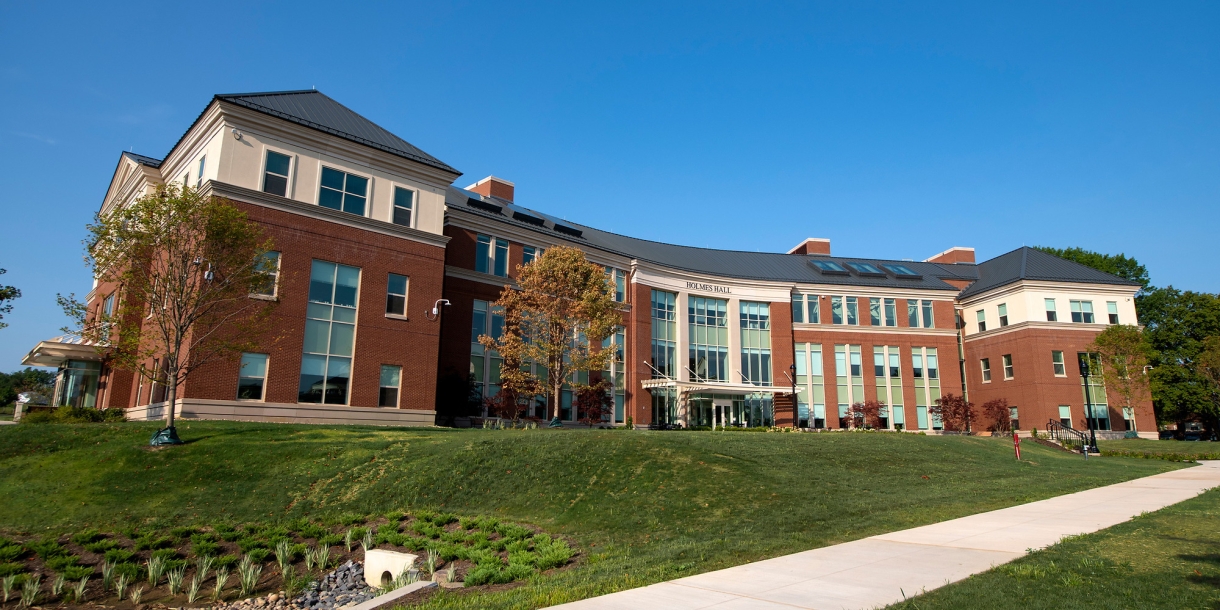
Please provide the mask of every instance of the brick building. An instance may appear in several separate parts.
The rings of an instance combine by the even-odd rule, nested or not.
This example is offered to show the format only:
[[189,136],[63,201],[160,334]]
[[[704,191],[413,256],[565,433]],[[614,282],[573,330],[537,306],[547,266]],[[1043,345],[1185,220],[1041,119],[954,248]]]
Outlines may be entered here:
[[[203,369],[181,388],[181,417],[412,425],[459,422],[481,409],[467,392],[489,397],[497,391],[499,360],[476,342],[480,334],[496,335],[503,323],[493,303],[522,266],[557,244],[579,247],[590,261],[605,267],[623,316],[623,327],[604,345],[615,353],[606,375],[613,383],[616,407],[606,424],[840,427],[839,415],[853,403],[874,399],[884,404],[884,427],[935,431],[940,425],[928,410],[943,393],[966,394],[976,403],[1007,397],[1022,428],[1044,427],[1049,419],[1065,419],[1082,428],[1085,403],[1076,358],[1107,323],[1136,323],[1132,283],[1025,247],[977,265],[971,248],[953,248],[920,262],[831,256],[829,239],[808,239],[785,253],[736,252],[665,244],[618,235],[556,218],[514,202],[514,183],[490,176],[462,189],[453,185],[461,173],[316,91],[217,95],[163,160],[124,152],[102,205],[102,213],[133,200],[161,183],[177,181],[234,201],[274,239],[279,272],[274,290],[250,298],[278,299],[275,328],[261,350]],[[161,388],[109,367],[96,349],[63,340],[42,341],[25,359],[26,364],[60,367],[55,403],[126,408],[131,419],[157,418],[167,409]],[[1091,387],[1096,418],[1117,435],[1132,429],[1156,437],[1151,404],[1109,405],[1102,387]],[[87,296],[90,310],[113,307],[114,292],[102,284]],[[566,394],[560,406],[563,420],[577,420]],[[549,411],[539,398],[529,414],[542,418]]]

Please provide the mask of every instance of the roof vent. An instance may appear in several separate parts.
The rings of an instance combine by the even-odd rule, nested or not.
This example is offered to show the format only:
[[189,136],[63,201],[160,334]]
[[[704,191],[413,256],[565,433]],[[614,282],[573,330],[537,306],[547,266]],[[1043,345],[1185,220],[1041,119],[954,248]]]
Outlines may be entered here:
[[512,202],[514,199],[515,183],[493,176],[489,176],[471,185],[466,187],[466,190],[472,191],[486,196],[495,197]]

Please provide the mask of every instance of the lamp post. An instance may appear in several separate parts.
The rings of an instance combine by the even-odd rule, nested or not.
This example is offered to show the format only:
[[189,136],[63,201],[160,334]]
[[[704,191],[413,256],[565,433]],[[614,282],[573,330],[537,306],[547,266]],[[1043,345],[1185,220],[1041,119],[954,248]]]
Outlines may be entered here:
[[794,428],[798,427],[799,423],[799,405],[797,391],[797,384],[795,380],[797,368],[794,362],[789,368],[791,372],[790,379],[792,383],[792,391]]
[[1083,381],[1086,406],[1086,422],[1088,426],[1090,434],[1090,446],[1091,450],[1096,451],[1096,440],[1094,416],[1093,409],[1091,403],[1091,393],[1089,385],[1089,378],[1090,374],[1088,354],[1084,354],[1079,360],[1080,371]]

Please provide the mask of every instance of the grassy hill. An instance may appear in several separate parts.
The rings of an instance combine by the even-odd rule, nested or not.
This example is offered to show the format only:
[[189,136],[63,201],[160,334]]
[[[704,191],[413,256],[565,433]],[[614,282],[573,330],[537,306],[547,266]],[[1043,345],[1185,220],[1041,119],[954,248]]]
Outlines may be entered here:
[[137,522],[163,526],[210,522],[220,518],[245,521],[425,508],[471,515],[488,514],[534,525],[573,538],[585,554],[577,568],[537,577],[522,587],[477,596],[448,593],[430,598],[428,607],[528,608],[551,604],[1030,501],[1177,468],[1182,465],[1160,460],[1113,458],[1089,460],[1031,444],[1024,445],[1025,462],[1014,462],[1010,443],[1003,439],[870,433],[784,434],[732,432],[504,431],[305,426],[192,421],[179,427],[186,446],[153,451],[143,445],[156,426],[141,424],[19,425],[0,429],[0,528],[30,531],[54,531]]

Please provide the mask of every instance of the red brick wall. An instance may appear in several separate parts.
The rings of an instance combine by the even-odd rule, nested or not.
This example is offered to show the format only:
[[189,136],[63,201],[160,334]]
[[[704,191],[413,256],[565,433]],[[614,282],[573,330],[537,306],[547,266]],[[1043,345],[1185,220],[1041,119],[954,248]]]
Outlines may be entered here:
[[[970,400],[977,406],[994,399],[1006,398],[1011,406],[1018,407],[1019,425],[1024,430],[1036,428],[1044,431],[1049,420],[1058,420],[1058,406],[1070,405],[1073,418],[1072,426],[1078,429],[1086,428],[1083,396],[1077,354],[1088,351],[1088,346],[1104,327],[1098,325],[1097,330],[1023,328],[967,340],[965,344],[966,359],[965,366]],[[1147,400],[1136,406],[1136,427],[1142,431],[1153,431],[1157,429],[1151,401]],[[1111,430],[1125,430],[1120,396],[1111,391],[1109,397]],[[1058,377],[1054,375],[1052,351],[1064,351],[1066,377]],[[1014,375],[1012,380],[1004,380],[1002,357],[1006,354],[1012,354]],[[988,357],[991,368],[991,382],[983,383],[980,361]]]

